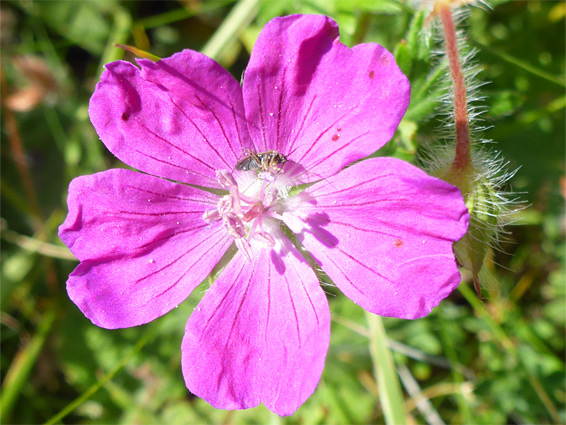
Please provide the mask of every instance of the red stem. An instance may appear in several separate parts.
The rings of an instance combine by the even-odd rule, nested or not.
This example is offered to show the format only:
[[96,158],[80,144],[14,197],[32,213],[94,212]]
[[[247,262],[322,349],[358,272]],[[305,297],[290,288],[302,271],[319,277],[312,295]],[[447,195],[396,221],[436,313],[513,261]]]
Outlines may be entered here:
[[[24,192],[31,210],[33,220],[38,239],[42,240],[47,240],[47,235],[40,212],[39,202],[31,174],[28,166],[16,117],[12,110],[6,105],[5,98],[8,92],[8,85],[5,76],[4,69],[0,66],[0,103],[4,112],[4,116],[6,127],[6,131],[12,152],[13,157],[20,179]],[[56,272],[51,259],[46,258],[45,278],[50,289],[55,293],[58,288],[58,282]]]
[[454,162],[452,167],[457,170],[465,170],[471,163],[470,142],[468,116],[467,109],[467,94],[466,87],[459,56],[455,26],[452,17],[449,1],[443,0],[437,1],[437,11],[441,19],[443,28],[450,71],[453,83],[454,101],[454,111],[456,130],[456,152]]

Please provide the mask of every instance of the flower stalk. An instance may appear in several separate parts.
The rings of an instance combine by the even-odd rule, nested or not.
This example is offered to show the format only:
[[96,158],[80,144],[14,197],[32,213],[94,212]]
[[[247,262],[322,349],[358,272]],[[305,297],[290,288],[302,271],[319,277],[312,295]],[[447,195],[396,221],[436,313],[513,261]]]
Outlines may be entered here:
[[456,135],[456,152],[453,164],[453,169],[464,171],[471,165],[469,122],[467,108],[467,94],[465,80],[458,51],[457,37],[449,0],[441,0],[436,3],[437,12],[441,19],[446,49],[450,72],[453,84],[454,108],[454,112]]
[[[456,141],[454,158],[449,173],[451,182],[457,185],[462,191],[467,201],[468,208],[476,197],[474,185],[477,181],[472,162],[470,143],[470,129],[469,124],[467,91],[466,84],[459,53],[458,39],[451,9],[451,0],[438,0],[435,5],[435,11],[440,18],[452,84],[452,94],[453,92],[455,135]],[[479,275],[487,249],[483,232],[483,225],[478,229],[472,226],[464,240],[455,246],[455,251],[460,253],[460,262],[464,258],[481,257],[473,261],[463,261],[464,267],[472,270],[474,286],[478,297],[482,299]],[[462,256],[462,245],[465,245],[464,253]],[[478,250],[477,242],[483,247]]]
[[478,112],[471,104],[478,100],[473,90],[480,86],[472,80],[477,72],[469,61],[473,53],[461,54],[466,49],[464,41],[457,32],[454,16],[462,11],[453,11],[452,6],[460,7],[462,2],[455,0],[436,0],[432,14],[439,22],[440,36],[444,45],[448,68],[450,72],[450,89],[446,99],[449,110],[451,132],[450,138],[455,137],[450,143],[438,144],[432,149],[424,149],[423,154],[423,165],[428,172],[458,187],[463,194],[470,216],[470,224],[467,234],[454,245],[454,251],[460,265],[472,273],[476,293],[481,301],[481,282],[486,277],[483,264],[490,247],[496,246],[505,220],[513,210],[507,205],[515,201],[510,199],[510,194],[502,192],[501,188],[514,175],[504,170],[505,162],[498,154],[482,147],[484,140],[479,139],[477,130],[472,127]]

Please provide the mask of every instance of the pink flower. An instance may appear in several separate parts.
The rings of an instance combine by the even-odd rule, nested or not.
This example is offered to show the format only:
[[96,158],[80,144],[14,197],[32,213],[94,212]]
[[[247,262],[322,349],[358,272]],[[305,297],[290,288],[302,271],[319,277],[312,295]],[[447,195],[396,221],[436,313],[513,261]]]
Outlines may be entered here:
[[[291,415],[313,392],[321,376],[329,343],[330,323],[329,307],[316,275],[300,251],[306,249],[332,280],[353,301],[375,314],[413,319],[427,315],[460,281],[451,245],[466,233],[468,214],[459,190],[398,159],[374,158],[343,168],[377,150],[392,137],[409,103],[410,85],[387,50],[377,44],[363,44],[350,49],[339,42],[337,24],[325,16],[288,16],[271,20],[259,36],[241,85],[217,63],[197,52],[187,50],[157,62],[138,60],[141,69],[122,61],[108,64],[91,100],[89,114],[100,138],[116,157],[147,174],[117,169],[75,179],[69,187],[69,215],[60,228],[60,237],[81,261],[66,283],[69,296],[93,323],[104,328],[121,328],[145,324],[175,308],[205,279],[234,243],[238,249],[188,320],[182,346],[182,369],[188,389],[219,409],[244,409],[263,403],[278,415]],[[256,171],[236,171],[236,165],[246,154],[273,151],[287,156]],[[315,182],[298,194],[292,188],[303,182]],[[223,189],[223,196],[197,187]],[[287,236],[290,229],[296,236],[294,244]]]

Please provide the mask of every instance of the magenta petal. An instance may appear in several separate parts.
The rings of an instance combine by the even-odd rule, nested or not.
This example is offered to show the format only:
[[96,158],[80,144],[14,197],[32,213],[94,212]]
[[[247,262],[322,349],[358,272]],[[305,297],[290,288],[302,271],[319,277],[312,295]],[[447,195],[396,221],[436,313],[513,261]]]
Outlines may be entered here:
[[203,212],[216,206],[217,196],[189,187],[128,170],[116,169],[88,176],[79,177],[71,182],[68,199],[69,214],[59,229],[59,235],[63,241],[82,262],[69,277],[67,288],[70,297],[86,316],[99,326],[107,328],[122,328],[146,323],[166,313],[183,301],[209,273],[233,241],[222,226],[204,223]]
[[[186,51],[156,63],[141,59],[142,71],[132,64],[120,61],[107,64],[90,102],[89,113],[92,122],[101,139],[110,151],[126,164],[148,173],[184,182],[217,187],[216,170],[223,169],[231,170],[242,152],[240,137],[247,138],[247,131],[243,122],[243,110],[240,87],[236,80],[215,62],[199,53]],[[235,119],[237,113],[241,118]]]
[[305,247],[312,253],[327,274],[347,296],[367,310],[381,315],[412,319],[425,316],[460,283],[460,277],[452,250],[452,244],[466,233],[469,216],[458,188],[427,175],[421,170],[403,161],[390,158],[377,158],[361,162],[324,181],[312,186],[308,192],[317,201],[299,212],[306,226],[302,234]]
[[138,61],[142,68],[141,74],[144,79],[155,83],[167,90],[174,105],[181,109],[189,123],[187,131],[191,133],[190,148],[202,158],[219,169],[233,169],[235,163],[242,155],[242,147],[251,148],[245,117],[241,85],[233,76],[214,60],[196,51],[185,50],[168,58],[164,58],[157,63],[143,59]]
[[255,44],[243,83],[246,114],[250,123],[250,133],[258,151],[277,150],[305,168],[316,178],[333,174],[346,165],[376,151],[392,137],[409,103],[410,87],[408,80],[398,68],[391,53],[377,44],[362,44],[350,49],[339,41],[337,24],[329,18],[321,15],[296,15],[272,19],[264,28]]
[[[237,254],[206,294],[188,321],[182,346],[183,356],[182,363],[186,384],[189,390],[217,408],[238,409],[253,407],[262,402],[272,411],[280,415],[291,415],[312,394],[320,379],[329,342],[330,320],[328,304],[315,274],[295,250],[284,261],[277,259],[277,264],[273,264],[270,252],[263,249],[255,254],[254,262],[246,262],[243,255]],[[277,272],[285,268],[284,275]]]

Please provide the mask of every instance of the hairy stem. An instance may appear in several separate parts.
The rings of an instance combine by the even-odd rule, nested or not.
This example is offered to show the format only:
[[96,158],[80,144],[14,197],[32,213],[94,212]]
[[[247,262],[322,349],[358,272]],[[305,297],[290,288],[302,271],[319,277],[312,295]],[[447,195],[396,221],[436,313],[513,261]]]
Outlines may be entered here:
[[451,12],[449,0],[439,0],[436,4],[436,9],[441,19],[442,23],[446,49],[453,86],[454,100],[454,113],[456,129],[456,153],[452,167],[456,170],[464,170],[471,164],[470,145],[469,125],[467,109],[467,94],[465,81],[459,56],[457,39],[455,27]]

